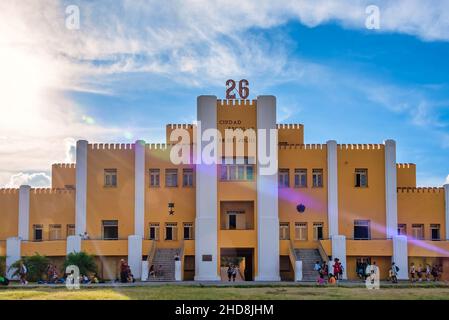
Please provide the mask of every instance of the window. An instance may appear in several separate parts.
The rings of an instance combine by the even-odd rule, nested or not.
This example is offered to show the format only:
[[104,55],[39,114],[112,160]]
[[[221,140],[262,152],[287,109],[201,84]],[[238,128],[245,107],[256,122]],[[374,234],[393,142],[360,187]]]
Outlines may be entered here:
[[159,223],[150,223],[149,235],[149,239],[152,240],[158,241],[160,239],[159,236]]
[[67,235],[67,237],[73,235],[75,235],[75,225],[73,224],[68,224],[67,227],[67,231],[66,229]]
[[165,172],[165,183],[166,187],[177,187],[178,185],[178,170],[176,169],[166,169]]
[[117,240],[118,238],[118,220],[104,220],[102,221],[103,233],[103,239],[106,240]]
[[194,185],[193,178],[194,180],[193,169],[183,169],[183,187],[191,187]]
[[177,239],[177,223],[166,223],[165,234],[165,240],[171,240],[176,241]]
[[367,187],[368,185],[368,170],[366,169],[355,169],[355,187]]
[[315,222],[314,224],[313,222],[313,238],[315,241],[324,239],[323,238],[323,223],[319,222]]
[[406,226],[406,224],[398,224],[398,235],[407,235]]
[[[224,159],[223,157],[220,171],[221,169],[220,177],[222,181],[252,181],[254,178],[254,165],[249,163],[248,158],[241,159],[241,158],[237,160],[236,158],[232,159]],[[237,163],[241,161],[243,163]]]
[[370,221],[368,220],[355,220],[354,223],[354,239],[357,240],[369,240],[370,238]]
[[34,241],[42,241],[43,239],[43,225],[39,224],[35,224],[34,226],[33,224],[33,235]]
[[183,235],[185,240],[188,240],[193,239],[193,223],[184,223],[183,230]]
[[62,239],[61,230],[61,225],[59,224],[50,224],[49,229],[49,240],[57,240]]
[[313,169],[312,172],[313,187],[323,187],[323,170],[321,169]]
[[150,187],[159,187],[160,185],[160,169],[151,169],[149,170],[150,178]]
[[279,187],[282,188],[288,188],[289,186],[289,169],[280,169],[279,172]]
[[423,240],[424,238],[424,225],[422,224],[412,224],[412,236],[414,239]]
[[440,224],[431,224],[430,226],[431,236],[431,240],[435,241],[440,240]]
[[289,234],[289,223],[280,223],[280,240],[286,240],[290,239]]
[[236,230],[237,228],[237,219],[239,212],[235,211],[230,211],[228,212],[227,213],[227,229],[230,230]]
[[104,172],[104,186],[107,187],[117,187],[117,169],[105,169]]
[[298,188],[306,188],[307,186],[307,169],[295,169],[295,175],[294,179],[295,187]]
[[300,223],[295,223],[295,240],[306,241],[307,239],[307,223],[302,223],[302,222]]

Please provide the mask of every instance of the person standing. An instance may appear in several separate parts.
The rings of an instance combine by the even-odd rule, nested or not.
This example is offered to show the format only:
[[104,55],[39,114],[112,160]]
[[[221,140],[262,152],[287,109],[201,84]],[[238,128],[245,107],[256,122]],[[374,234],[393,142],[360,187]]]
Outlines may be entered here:
[[397,277],[399,270],[399,269],[395,264],[395,262],[393,262],[391,268],[391,279],[392,283],[396,283],[398,282]]
[[314,266],[314,270],[318,273],[318,276],[322,275],[322,271],[321,273],[322,269],[321,264],[320,265],[319,261],[316,261]]
[[230,282],[232,278],[232,274],[233,272],[231,263],[230,265],[229,263],[227,271],[228,281]]
[[121,259],[120,264],[120,279],[121,283],[127,283],[128,281],[128,265],[124,259]]
[[23,261],[20,261],[19,269],[20,283],[23,285],[27,285],[28,283],[27,279],[26,281],[27,272],[27,268]]
[[232,269],[232,278],[233,282],[235,282],[237,273],[237,268],[234,264],[233,266]]
[[410,272],[411,282],[413,283],[415,282],[415,278],[416,270],[414,263],[412,261],[410,268]]
[[426,264],[426,265],[425,273],[426,281],[430,281],[431,272],[431,268],[429,264]]
[[421,264],[420,263],[417,269],[417,272],[418,282],[421,282],[422,281],[422,277],[423,269]]

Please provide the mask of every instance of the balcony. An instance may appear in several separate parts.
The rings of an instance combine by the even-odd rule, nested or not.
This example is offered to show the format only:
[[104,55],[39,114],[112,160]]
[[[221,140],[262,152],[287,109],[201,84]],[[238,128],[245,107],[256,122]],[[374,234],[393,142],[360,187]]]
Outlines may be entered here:
[[128,253],[128,239],[120,239],[118,240],[82,240],[81,245],[81,250],[87,253],[92,255],[105,256],[126,256]]
[[449,257],[449,241],[444,240],[440,241],[424,240],[417,240],[408,238],[408,256],[413,257]]
[[58,240],[36,241],[22,241],[21,246],[21,252],[22,256],[31,256],[36,253],[50,257],[55,256],[66,256],[66,240],[64,239],[62,240]]

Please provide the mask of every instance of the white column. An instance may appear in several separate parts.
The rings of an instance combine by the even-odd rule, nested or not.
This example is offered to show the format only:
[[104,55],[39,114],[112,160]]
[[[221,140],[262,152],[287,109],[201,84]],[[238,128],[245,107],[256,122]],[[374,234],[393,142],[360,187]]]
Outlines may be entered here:
[[445,198],[445,224],[446,240],[449,240],[449,184],[445,184],[444,186]]
[[30,198],[30,186],[26,185],[21,185],[19,191],[19,209],[18,232],[18,236],[23,240],[29,240],[29,220]]
[[128,236],[128,263],[129,265],[134,278],[139,279],[141,278],[142,270],[141,271],[142,263],[142,237],[139,235],[132,235]]
[[182,281],[182,265],[180,260],[176,260],[178,261],[175,261],[175,281]]
[[397,184],[396,161],[396,144],[394,140],[387,140],[384,142],[385,146],[385,179],[386,201],[386,237],[391,238],[397,234]]
[[[335,235],[331,237],[332,243],[332,261],[331,265],[333,266],[333,259],[338,258],[343,267],[343,279],[347,279],[346,250],[346,237],[342,235]],[[329,272],[332,273],[334,269],[329,269]]]
[[[256,281],[280,281],[279,229],[278,204],[278,152],[277,133],[274,150],[270,146],[270,130],[276,130],[276,98],[273,96],[257,96],[257,147],[258,151],[257,164],[257,212],[258,260],[258,272],[256,277]],[[266,155],[271,154],[271,160],[274,161],[275,169],[273,174],[267,174],[263,168],[268,166],[261,164],[260,154],[261,150],[266,151]]]
[[6,275],[8,279],[13,280],[12,276],[15,270],[13,269],[9,270],[10,267],[17,261],[21,259],[21,239],[18,237],[12,237],[7,239],[6,244],[6,271],[7,271]]
[[67,255],[71,253],[81,252],[81,237],[78,235],[71,235],[67,237],[66,248],[66,253]]
[[135,197],[134,220],[134,225],[135,235],[139,235],[144,239],[144,219],[145,197],[145,141],[141,140],[135,141]]
[[295,281],[302,281],[303,277],[302,266],[303,266],[302,261],[295,261]]
[[75,227],[77,235],[83,234],[86,230],[86,217],[87,195],[87,156],[88,142],[84,140],[78,140],[76,147],[76,190]]
[[393,255],[392,260],[399,269],[398,275],[398,279],[403,280],[408,280],[408,252],[407,237],[403,235],[397,235],[393,237]]
[[[218,268],[219,263],[218,259],[217,220],[217,164],[204,164],[201,160],[197,158],[196,171],[196,207],[195,240],[195,280],[200,281],[219,281]],[[199,96],[197,99],[197,119],[201,124],[197,129],[196,144],[199,152],[202,152],[206,145],[215,144],[215,150],[217,150],[217,141],[212,142],[204,141],[201,138],[205,130],[216,128],[217,122],[217,100],[216,96]]]
[[337,149],[337,145],[336,141],[332,140],[327,142],[327,179],[328,201],[328,215],[329,237],[339,234],[338,219],[339,219],[338,210],[338,180]]

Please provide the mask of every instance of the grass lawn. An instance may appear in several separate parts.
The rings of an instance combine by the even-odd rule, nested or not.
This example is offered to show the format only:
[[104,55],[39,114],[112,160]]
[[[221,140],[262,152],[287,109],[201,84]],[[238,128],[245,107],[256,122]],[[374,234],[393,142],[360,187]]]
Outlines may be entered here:
[[144,300],[171,299],[212,299],[227,300],[240,299],[245,300],[249,299],[284,300],[351,299],[384,299],[393,300],[416,299],[442,299],[449,300],[449,287],[406,287],[398,288],[390,287],[377,290],[369,290],[359,287],[354,288],[344,287],[312,287],[290,286],[263,286],[239,287],[189,286],[161,285],[159,286],[151,286],[104,288],[82,288],[78,290],[69,291],[65,287],[53,288],[4,288],[0,290],[0,300],[9,299],[67,300],[84,300],[111,299],[115,300],[132,299]]

